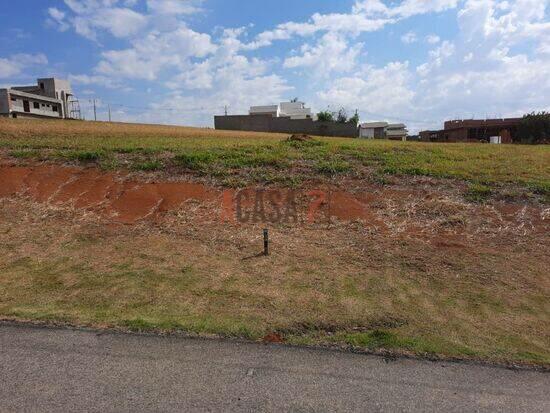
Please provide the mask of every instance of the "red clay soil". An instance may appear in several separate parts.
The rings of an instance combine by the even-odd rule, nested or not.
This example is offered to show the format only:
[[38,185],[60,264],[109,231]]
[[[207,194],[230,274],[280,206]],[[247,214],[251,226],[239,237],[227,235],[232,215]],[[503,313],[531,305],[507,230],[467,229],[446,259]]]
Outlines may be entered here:
[[[77,208],[93,209],[98,211],[119,223],[131,224],[160,214],[178,209],[189,200],[204,202],[218,201],[220,206],[222,202],[222,190],[196,183],[178,182],[166,182],[144,183],[125,180],[125,175],[101,172],[95,169],[86,169],[48,165],[42,165],[26,167],[0,165],[0,198],[18,195],[28,196],[37,202],[50,203],[56,205],[71,205]],[[336,192],[329,195],[325,191],[311,192],[312,198],[308,210],[313,220],[323,219],[327,203],[331,203],[330,216],[348,221],[360,219],[371,221],[375,219],[367,205],[356,199],[353,195],[342,192]],[[242,199],[243,208],[253,207],[256,201],[256,189],[247,189]],[[268,204],[273,194],[282,197],[276,200],[281,203],[286,202],[284,191],[271,190],[264,193],[264,202]],[[236,191],[229,190],[231,200],[235,197]]]
[[[494,202],[483,206],[464,202],[458,194],[450,195],[438,188],[428,189],[411,186],[397,189],[389,187],[363,187],[356,193],[325,189],[307,189],[296,191],[285,189],[266,189],[222,190],[196,183],[182,182],[139,182],[122,173],[106,173],[93,168],[65,167],[54,165],[19,166],[0,164],[0,199],[15,196],[25,196],[37,202],[95,211],[114,223],[131,224],[146,220],[157,221],[171,211],[179,211],[190,201],[203,206],[209,218],[236,224],[280,222],[285,220],[270,220],[270,216],[276,218],[292,205],[290,198],[295,201],[299,223],[360,222],[365,228],[396,234],[404,234],[416,238],[429,238],[434,243],[447,248],[461,248],[468,244],[468,237],[477,239],[481,236],[497,238],[505,232],[517,234],[544,233],[549,230],[550,210],[541,206],[518,203]],[[249,219],[241,220],[236,212],[239,211]]]
[[220,191],[197,184],[181,182],[175,183],[142,183],[123,180],[125,176],[108,173],[103,173],[94,169],[67,168],[56,166],[39,166],[29,167],[1,166],[0,171],[0,198],[18,195],[28,196],[38,202],[50,203],[58,205],[72,205],[77,208],[94,209],[119,223],[131,224],[157,214],[179,208],[182,204],[191,199],[199,201],[211,201],[220,197]]

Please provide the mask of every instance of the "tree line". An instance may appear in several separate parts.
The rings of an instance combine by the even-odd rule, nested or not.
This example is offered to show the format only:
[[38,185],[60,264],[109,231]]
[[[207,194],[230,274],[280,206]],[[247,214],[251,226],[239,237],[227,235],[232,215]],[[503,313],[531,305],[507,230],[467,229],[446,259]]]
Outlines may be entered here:
[[349,117],[345,108],[341,108],[336,112],[324,111],[318,112],[317,117],[318,121],[325,122],[346,123],[350,123],[356,126],[359,124],[360,119],[357,110],[353,116]]
[[543,111],[537,113],[533,112],[524,116],[521,121],[517,131],[516,138],[513,140],[518,143],[536,144],[543,143],[550,143],[550,113]]

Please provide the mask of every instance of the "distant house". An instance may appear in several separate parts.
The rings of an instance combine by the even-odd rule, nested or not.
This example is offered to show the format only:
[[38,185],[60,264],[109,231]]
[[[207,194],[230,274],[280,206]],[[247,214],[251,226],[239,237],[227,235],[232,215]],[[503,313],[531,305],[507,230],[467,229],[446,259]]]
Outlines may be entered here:
[[522,118],[507,118],[505,119],[467,120],[453,120],[445,122],[443,130],[429,130],[420,132],[420,140],[428,142],[488,142],[511,143],[515,137]]
[[305,103],[296,101],[297,102],[283,102],[278,105],[260,106],[252,106],[249,111],[250,116],[259,115],[270,115],[273,117],[280,117],[294,119],[311,119],[316,120],[310,108],[305,108]]
[[385,130],[388,125],[388,122],[371,122],[369,123],[364,123],[360,125],[360,129],[359,136],[360,138],[369,139],[385,139]]
[[365,139],[381,139],[402,140],[406,140],[407,134],[408,132],[405,124],[391,124],[387,122],[371,122],[369,123],[364,123],[360,125],[359,137]]
[[37,85],[13,87],[6,89],[0,89],[0,116],[15,117],[59,118],[71,118],[71,100],[73,96],[69,81],[52,78],[37,79]]

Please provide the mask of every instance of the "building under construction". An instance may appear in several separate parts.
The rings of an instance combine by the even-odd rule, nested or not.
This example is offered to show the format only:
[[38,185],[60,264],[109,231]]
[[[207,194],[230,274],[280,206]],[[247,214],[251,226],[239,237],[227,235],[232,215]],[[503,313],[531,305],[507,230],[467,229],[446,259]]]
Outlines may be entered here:
[[70,81],[52,78],[37,79],[37,85],[29,86],[18,86],[5,89],[0,89],[0,116],[16,118],[20,117],[33,118],[50,118],[73,119],[80,119],[81,117],[78,101],[72,93]]

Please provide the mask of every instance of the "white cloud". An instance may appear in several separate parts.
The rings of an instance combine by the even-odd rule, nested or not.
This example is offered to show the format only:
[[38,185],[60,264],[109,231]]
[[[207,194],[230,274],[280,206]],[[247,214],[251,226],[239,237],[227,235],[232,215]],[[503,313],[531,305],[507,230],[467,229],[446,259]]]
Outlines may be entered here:
[[440,42],[441,40],[439,36],[433,34],[431,35],[427,35],[425,39],[427,43],[432,44],[436,44]]
[[530,60],[525,56],[520,55],[512,57],[507,57],[498,62],[498,67],[487,70],[477,67],[451,73],[443,72],[432,78],[424,85],[425,97],[423,103],[428,107],[435,107],[440,113],[475,113],[479,116],[488,113],[504,113],[520,115],[536,109],[541,110],[550,109],[550,104],[547,97],[550,92],[550,70],[543,68],[548,67],[549,60]]
[[50,18],[47,22],[57,27],[60,31],[64,32],[70,28],[70,24],[66,20],[66,13],[56,8],[53,7],[48,9],[48,14]]
[[301,67],[310,68],[315,68],[314,73],[323,76],[331,74],[333,72],[345,72],[353,70],[355,66],[357,58],[363,46],[362,44],[356,44],[351,47],[343,36],[336,33],[329,32],[320,38],[316,46],[312,46],[307,44],[303,45],[300,50],[300,55],[286,58],[282,67],[289,68],[297,68]]
[[310,21],[302,23],[289,22],[278,25],[275,29],[266,31],[259,34],[254,41],[245,46],[247,49],[254,49],[271,45],[275,40],[288,40],[295,36],[305,37],[314,35],[319,32],[337,32],[357,35],[364,32],[372,32],[380,30],[387,24],[394,21],[390,19],[373,19],[361,14],[330,14],[324,15],[316,13],[311,17]]
[[165,33],[156,31],[149,32],[142,38],[134,40],[131,48],[120,50],[110,50],[102,53],[103,60],[97,65],[96,70],[100,74],[126,78],[155,80],[161,70],[173,67],[179,68],[184,67],[190,58],[202,58],[216,51],[216,46],[212,43],[209,35],[196,32],[181,25],[177,30]]
[[103,30],[118,38],[124,38],[137,34],[147,25],[148,21],[147,17],[129,8],[135,4],[135,2],[112,0],[65,0],[65,4],[73,14],[69,15],[64,11],[57,8],[48,8],[49,22],[55,24],[61,32],[73,27],[77,34],[92,40],[97,40],[97,30]]
[[319,32],[335,32],[354,35],[381,30],[387,25],[394,24],[403,19],[416,15],[442,11],[457,7],[458,0],[404,0],[398,5],[391,7],[379,0],[357,0],[350,13],[339,13],[325,14],[315,13],[307,22],[288,22],[280,24],[274,29],[260,33],[254,41],[248,44],[245,48],[252,49],[268,46],[277,40],[288,40],[295,36],[311,36]]
[[19,65],[15,62],[9,59],[0,58],[0,78],[3,79],[8,78],[15,75],[20,73],[21,69]]
[[[457,16],[461,32],[453,43],[443,42],[440,47],[430,52],[428,61],[417,68],[418,74],[427,78],[417,86],[422,88],[421,105],[443,115],[462,113],[466,116],[491,114],[518,115],[534,110],[548,110],[550,106],[547,97],[550,93],[550,56],[543,53],[545,36],[541,35],[548,24],[545,12],[548,1],[517,0],[517,1],[467,0]],[[530,40],[540,44],[534,54],[530,55],[526,46]],[[524,46],[518,51],[513,52],[512,46]]]
[[405,0],[397,5],[388,7],[387,5],[380,0],[357,0],[353,8],[353,13],[363,13],[369,16],[381,16],[404,18],[410,17],[414,15],[436,12],[441,12],[448,9],[456,8],[459,0]]
[[202,0],[147,0],[147,5],[148,9],[155,13],[161,14],[174,15],[179,15],[192,14],[201,11],[200,5],[202,2]]
[[417,67],[417,73],[423,77],[427,76],[435,69],[441,67],[444,61],[455,53],[455,46],[448,41],[444,41],[439,47],[429,52],[429,60],[425,63]]
[[114,8],[100,11],[96,18],[92,19],[93,25],[96,27],[103,28],[109,30],[114,36],[119,38],[128,37],[137,33],[146,25],[147,21],[144,16],[130,9],[124,8]]
[[99,86],[114,89],[123,87],[121,84],[110,77],[95,75],[85,75],[87,74],[73,75],[72,74],[67,77],[72,83],[77,85],[94,86]]
[[48,65],[48,60],[44,54],[17,54],[6,58],[0,58],[0,79],[6,79],[15,76],[20,75],[26,68],[39,65]]
[[368,66],[353,76],[342,77],[337,79],[325,90],[317,94],[322,103],[355,108],[375,114],[384,114],[396,116],[405,113],[412,104],[415,95],[411,88],[410,83],[412,79],[407,62],[394,62],[380,68]]
[[418,37],[415,32],[410,31],[401,36],[401,41],[406,44],[410,44],[414,43],[418,41]]
[[458,14],[458,20],[463,34],[467,40],[472,41],[478,36],[495,39],[502,43],[514,44],[529,38],[537,38],[542,39],[550,37],[550,24],[546,16],[546,9],[550,2],[546,0],[519,0],[507,2],[492,0],[467,0],[463,8]]

